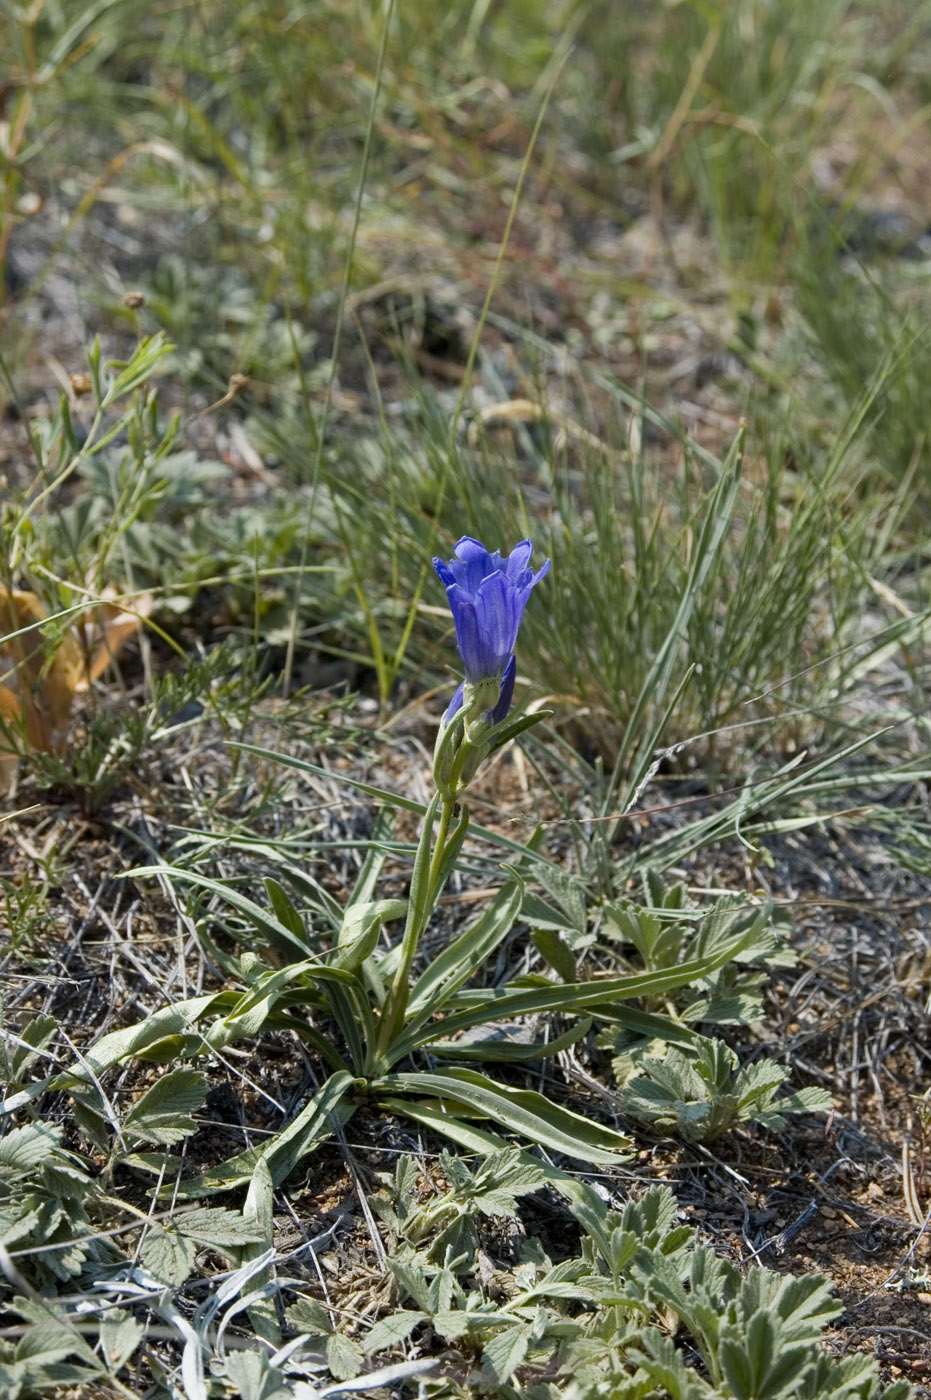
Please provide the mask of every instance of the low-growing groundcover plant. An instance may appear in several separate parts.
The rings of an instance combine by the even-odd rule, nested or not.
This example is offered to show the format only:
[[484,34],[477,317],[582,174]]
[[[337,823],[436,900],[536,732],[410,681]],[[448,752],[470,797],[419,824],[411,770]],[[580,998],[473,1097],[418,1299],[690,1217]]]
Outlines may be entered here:
[[[424,1394],[488,1393],[523,1400],[640,1400],[667,1395],[676,1400],[818,1400],[837,1395],[896,1400],[909,1392],[903,1383],[883,1392],[867,1360],[831,1361],[818,1344],[819,1329],[840,1311],[822,1278],[785,1279],[756,1267],[745,1278],[679,1223],[672,1193],[658,1189],[616,1211],[553,1154],[590,1168],[624,1161],[630,1143],[620,1131],[520,1084],[519,1069],[583,1042],[591,1026],[640,1046],[628,1091],[632,1112],[709,1140],[735,1121],[752,1117],[778,1131],[781,1113],[821,1106],[819,1099],[774,1099],[783,1071],[739,1072],[732,1051],[699,1035],[670,1000],[681,991],[694,1014],[723,1021],[756,987],[760,973],[734,971],[736,960],[766,959],[776,946],[765,905],[726,905],[702,920],[677,889],[648,880],[647,906],[618,905],[607,920],[615,941],[636,950],[644,970],[578,980],[574,953],[588,937],[544,900],[527,898],[527,912],[552,972],[519,974],[501,986],[483,983],[483,969],[515,927],[539,853],[517,847],[502,888],[462,933],[422,967],[421,941],[463,851],[470,818],[463,794],[486,758],[543,716],[511,713],[516,677],[515,646],[525,607],[549,568],[531,569],[532,543],[524,540],[506,557],[465,536],[449,562],[434,561],[451,607],[465,676],[443,716],[434,753],[435,794],[425,809],[406,899],[377,899],[377,880],[392,846],[387,821],[379,819],[349,903],[342,909],[306,876],[301,890],[315,892],[308,919],[277,880],[267,879],[268,907],[193,869],[150,866],[134,873],[182,879],[222,901],[232,914],[224,926],[245,948],[235,955],[198,923],[209,950],[234,986],[176,1004],[97,1041],[67,1073],[39,1081],[30,1077],[57,1030],[52,1017],[32,1022],[5,1063],[6,1113],[27,1108],[49,1089],[71,1095],[76,1124],[107,1164],[101,1174],[63,1144],[60,1129],[27,1122],[0,1139],[0,1263],[15,1291],[7,1306],[23,1321],[0,1350],[0,1378],[12,1398],[84,1383],[136,1394],[122,1378],[131,1359],[145,1354],[152,1397],[315,1397],[416,1379]],[[367,1101],[428,1126],[478,1157],[441,1156],[446,1188],[431,1198],[406,1157],[370,1202],[388,1231],[395,1306],[361,1337],[353,1336],[275,1260],[273,1194],[297,1164]],[[211,1057],[268,1029],[292,1031],[330,1074],[293,1121],[254,1147],[192,1178],[172,1150],[192,1134],[208,1087],[204,1072],[183,1062]],[[558,1194],[582,1235],[579,1253],[555,1265],[538,1240],[527,1240],[514,1275],[518,1291],[503,1299],[475,1276],[482,1218],[519,1217],[519,1201],[545,1187]],[[115,1113],[105,1086],[113,1068],[133,1059],[170,1065],[123,1114]],[[205,1247],[229,1266],[191,1315],[178,1298]],[[391,1360],[412,1341],[432,1335],[454,1351],[462,1381],[438,1375],[430,1356]],[[109,1194],[117,1166],[158,1180],[145,1210]],[[173,1339],[182,1352],[176,1372],[146,1346],[148,1336]],[[230,1324],[246,1313],[254,1335],[253,1350],[230,1350]],[[245,1188],[243,1207],[184,1205],[188,1200]],[[561,1019],[544,1038],[509,1034],[543,1017]],[[544,1151],[541,1158],[474,1123],[477,1117]],[[117,1233],[94,1229],[117,1206],[126,1223]],[[67,1289],[80,1280],[98,1301],[75,1304]],[[696,1092],[673,1093],[673,1067]],[[383,931],[394,924],[402,933],[386,948]],[[471,1066],[497,1063],[493,1077]],[[282,1311],[281,1294],[298,1298]]]

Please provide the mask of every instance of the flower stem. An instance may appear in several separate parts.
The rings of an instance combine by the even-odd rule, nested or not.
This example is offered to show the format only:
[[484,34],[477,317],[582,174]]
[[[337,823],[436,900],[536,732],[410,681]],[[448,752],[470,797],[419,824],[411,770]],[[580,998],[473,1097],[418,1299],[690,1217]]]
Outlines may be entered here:
[[[373,1061],[369,1068],[373,1075],[383,1073],[387,1067],[386,1056],[392,1042],[403,1027],[408,1001],[410,974],[422,935],[438,898],[443,880],[444,857],[456,806],[455,799],[436,793],[426,812],[414,864],[406,922],[402,940],[399,962],[381,1014]],[[439,821],[435,839],[432,828],[439,808]]]

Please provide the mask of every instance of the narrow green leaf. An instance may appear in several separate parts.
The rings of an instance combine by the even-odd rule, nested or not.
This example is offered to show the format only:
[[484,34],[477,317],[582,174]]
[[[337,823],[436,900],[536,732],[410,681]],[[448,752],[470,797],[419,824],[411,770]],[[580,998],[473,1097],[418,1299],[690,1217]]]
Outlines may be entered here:
[[48,1015],[38,1015],[34,1019],[25,1021],[19,1032],[20,1041],[25,1043],[13,1045],[9,1050],[9,1074],[11,1082],[16,1082],[21,1074],[35,1061],[41,1051],[53,1040],[59,1029],[59,1023],[55,1017]]
[[272,913],[241,893],[233,886],[210,878],[197,871],[166,865],[135,868],[129,873],[133,879],[163,876],[169,880],[185,882],[206,890],[247,917],[259,933],[265,935],[269,944],[277,950],[293,957],[296,952],[304,959],[308,951],[306,938],[298,936]]
[[163,1187],[162,1196],[185,1198],[201,1196],[231,1189],[250,1182],[260,1160],[266,1162],[273,1182],[276,1186],[286,1179],[301,1158],[309,1153],[333,1131],[334,1123],[345,1124],[355,1110],[355,1105],[345,1100],[349,1090],[360,1082],[347,1072],[335,1072],[291,1123],[269,1141],[258,1147],[251,1148],[193,1178]]
[[149,378],[158,362],[162,358],[174,348],[161,331],[154,335],[143,338],[136,347],[128,362],[109,361],[108,366],[118,368],[119,372],[106,390],[103,406],[107,406],[129,393]]
[[593,1023],[588,1016],[560,1035],[547,1042],[522,1043],[516,1040],[510,1040],[504,1035],[494,1038],[478,1040],[430,1041],[430,1053],[444,1057],[471,1060],[504,1063],[525,1063],[551,1057],[569,1048],[585,1036]]
[[[82,43],[88,29],[93,25],[110,9],[119,4],[121,0],[95,0],[95,2],[82,7],[75,19],[59,33],[57,38],[50,48],[44,63],[35,75],[33,82],[38,91],[53,79],[61,65],[67,60]],[[99,357],[99,346],[97,352]]]
[[433,882],[428,895],[428,907],[434,908],[444,887],[458,865],[466,836],[470,828],[470,811],[464,803],[461,807],[459,819],[453,831],[449,833],[443,847],[439,867],[435,873]]
[[387,844],[393,835],[394,823],[394,815],[388,807],[381,807],[377,813],[371,834],[368,839],[365,857],[350,896],[349,905],[364,904],[374,899],[381,873],[389,853]]
[[442,1073],[402,1073],[386,1075],[371,1084],[374,1092],[423,1094],[497,1122],[528,1139],[582,1160],[600,1164],[614,1164],[629,1158],[630,1142],[619,1133],[554,1104],[538,1092],[503,1086],[472,1070],[452,1068]]
[[642,1011],[623,1005],[608,1012],[603,1008],[599,1008],[599,1019],[621,1027],[629,1033],[662,1040],[669,1044],[694,1053],[697,1043],[701,1038],[697,1032],[674,1021],[671,1017]]
[[[254,985],[234,999],[226,1016],[210,1027],[205,1036],[208,1045],[218,1049],[236,1040],[258,1034],[270,1017],[277,1002],[283,998],[294,983],[305,984],[324,970],[325,965],[311,957],[272,971],[261,971],[254,979]],[[249,967],[245,965],[243,972],[245,979],[250,981],[254,975]]]
[[[257,1164],[249,1186],[243,1208],[243,1218],[255,1220],[259,1236],[254,1243],[247,1243],[237,1252],[236,1262],[243,1264],[251,1261],[272,1247],[274,1238],[274,1186],[267,1162],[261,1159]],[[277,1349],[281,1344],[281,1331],[274,1299],[270,1297],[258,1300],[249,1307],[249,1317],[256,1335]],[[252,1287],[259,1288],[271,1281],[272,1274],[269,1268],[254,1277]]]
[[448,1138],[469,1152],[482,1155],[495,1151],[509,1150],[510,1145],[505,1139],[485,1129],[480,1129],[466,1121],[452,1116],[431,1102],[389,1097],[381,1100],[381,1107],[388,1112],[402,1115]]
[[291,932],[309,954],[313,952],[308,939],[304,921],[283,886],[271,876],[265,876],[264,884],[274,913],[279,922]]
[[189,1035],[198,1020],[214,1006],[223,1004],[224,994],[210,994],[182,1001],[158,1011],[137,1024],[105,1035],[84,1053],[84,1064],[77,1064],[63,1074],[54,1076],[49,1083],[50,1088],[67,1092],[71,1086],[89,1081],[92,1073],[97,1076],[126,1058],[144,1056],[169,1038],[179,1037],[184,1045],[193,1040],[194,1047],[205,1044],[201,1035]]
[[[722,466],[706,509],[703,513],[701,529],[692,551],[691,570],[674,620],[644,680],[622,738],[611,780],[606,789],[606,800],[611,806],[617,802],[617,780],[625,767],[629,767],[628,794],[634,794],[643,780],[655,755],[671,707],[666,703],[677,668],[681,668],[681,652],[687,629],[705,583],[714,568],[727,535],[738,498],[744,445],[744,431],[741,426],[727,460]],[[631,763],[630,755],[639,738],[637,752]],[[646,723],[652,711],[652,722]]]
[[[450,1115],[431,1103],[403,1098],[389,1098],[382,1101],[382,1108],[422,1125],[478,1156],[485,1157],[492,1153],[512,1151],[511,1145],[497,1134]],[[526,1153],[528,1165],[542,1167],[546,1181],[572,1204],[573,1211],[580,1224],[607,1250],[607,1240],[602,1226],[606,1213],[606,1207],[597,1193],[575,1175],[547,1162],[542,1162]]]
[[550,710],[539,710],[529,714],[524,714],[498,728],[491,736],[489,746],[489,753],[493,754],[507,743],[541,722],[551,717],[554,711]]
[[558,932],[550,928],[536,927],[532,930],[532,938],[538,950],[546,961],[564,982],[571,985],[577,977],[577,966],[574,954]]
[[338,950],[336,965],[349,971],[354,971],[370,956],[378,944],[383,924],[404,917],[407,912],[407,900],[384,899],[348,905],[338,937]]
[[[709,957],[681,963],[673,968],[573,984],[553,984],[524,991],[515,991],[509,988],[482,989],[476,996],[476,1005],[461,1012],[455,1012],[438,1023],[446,1038],[454,1032],[488,1021],[498,1021],[550,1011],[569,1015],[589,1011],[597,1018],[600,1007],[604,1007],[606,1018],[616,1014],[616,1003],[633,997],[656,996],[699,980],[729,962],[746,946],[747,934],[742,934]],[[415,1048],[430,1042],[432,1026],[428,1025],[400,1036],[393,1049],[395,1063]]]
[[492,899],[477,919],[433,960],[414,986],[408,1002],[408,1026],[415,1025],[444,1006],[452,994],[468,980],[509,933],[520,910],[523,894],[523,883],[515,876]]

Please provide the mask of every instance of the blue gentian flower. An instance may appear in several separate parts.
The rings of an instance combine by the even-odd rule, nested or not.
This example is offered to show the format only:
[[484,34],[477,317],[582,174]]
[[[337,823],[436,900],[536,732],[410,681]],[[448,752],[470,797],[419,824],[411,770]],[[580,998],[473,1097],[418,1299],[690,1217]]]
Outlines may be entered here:
[[549,572],[549,560],[535,573],[529,565],[534,546],[529,539],[518,543],[506,559],[498,551],[490,552],[477,540],[465,536],[456,543],[454,557],[447,563],[435,557],[432,564],[445,586],[454,621],[457,642],[465,671],[465,681],[456,693],[444,717],[448,723],[464,703],[466,687],[475,688],[474,699],[498,697],[485,713],[490,723],[499,723],[506,717],[513,694],[516,663],[513,650],[531,589]]

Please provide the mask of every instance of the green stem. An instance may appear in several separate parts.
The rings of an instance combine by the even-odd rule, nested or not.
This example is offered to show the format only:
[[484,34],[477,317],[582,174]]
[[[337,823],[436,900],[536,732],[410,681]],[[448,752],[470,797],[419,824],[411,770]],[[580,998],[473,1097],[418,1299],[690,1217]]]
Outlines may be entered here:
[[[456,804],[455,799],[436,793],[426,812],[415,862],[399,963],[382,1010],[374,1056],[367,1069],[372,1076],[387,1072],[386,1055],[391,1044],[403,1027],[408,1001],[410,974],[420,941],[439,894],[443,859]],[[435,839],[433,835],[433,825],[439,807],[439,823]]]
[[455,807],[455,799],[445,799],[442,804],[438,834],[435,844],[430,866],[428,881],[428,892],[423,921],[424,927],[435,902],[438,892],[435,887],[437,883],[446,842],[449,832],[449,827]]

